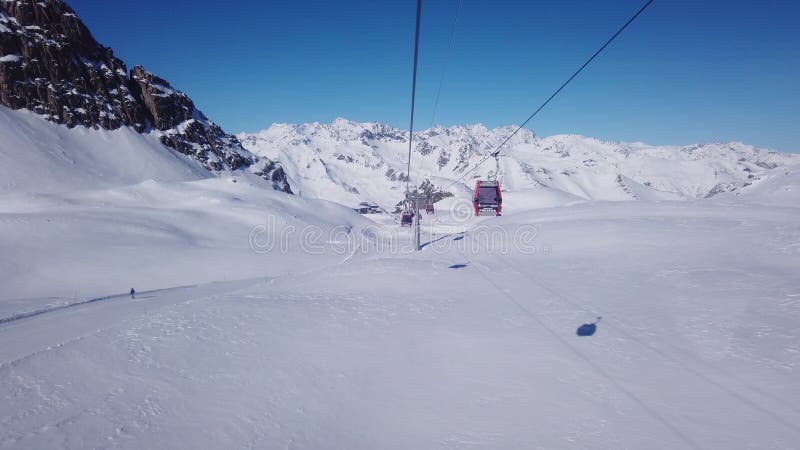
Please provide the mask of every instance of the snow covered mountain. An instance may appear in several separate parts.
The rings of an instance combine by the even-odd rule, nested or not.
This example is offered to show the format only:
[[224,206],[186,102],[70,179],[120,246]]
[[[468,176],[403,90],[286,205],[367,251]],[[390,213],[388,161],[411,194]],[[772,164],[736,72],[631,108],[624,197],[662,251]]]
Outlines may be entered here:
[[[523,130],[500,155],[459,183],[454,183],[514,130],[479,126],[436,127],[415,136],[412,173],[406,173],[407,132],[377,123],[360,124],[341,119],[330,124],[276,125],[255,135],[229,136],[197,110],[189,97],[139,66],[130,71],[94,40],[62,0],[0,1],[0,448],[144,448],[441,449],[796,448],[800,429],[800,328],[800,158],[738,143],[667,147],[605,142],[571,135],[542,138]],[[370,199],[390,210],[403,196],[406,183],[430,182],[468,201],[474,177],[498,177],[506,192],[503,217],[425,215],[417,252],[410,232],[387,215],[361,216],[351,207]]]
[[[327,231],[341,228],[355,234],[371,223],[350,209],[334,203],[289,195],[274,190],[272,180],[265,180],[248,170],[211,172],[192,157],[167,149],[152,133],[140,134],[129,126],[113,130],[62,126],[29,111],[14,111],[0,105],[0,287],[0,311],[6,299],[47,297],[56,292],[89,297],[130,284],[137,287],[183,285],[211,279],[231,279],[283,274],[295,267],[309,267],[343,259],[346,255],[334,253],[307,260],[300,249],[262,253],[252,243],[277,242],[279,234],[310,227]],[[289,240],[282,250],[303,245]]]
[[90,128],[112,130],[129,127],[137,132],[152,135],[164,145],[196,160],[211,171],[235,170],[249,167],[264,178],[272,181],[276,189],[291,192],[281,169],[274,161],[262,161],[244,149],[235,137],[227,134],[197,108],[187,95],[174,89],[168,82],[137,66],[129,73],[124,62],[114,56],[112,49],[100,45],[71,8],[61,0],[0,0],[0,104],[15,110],[27,109],[52,121],[70,127],[82,126]]
[[[455,194],[466,196],[477,178],[498,177],[505,190],[526,194],[533,203],[544,205],[562,204],[582,200],[636,200],[701,199],[727,192],[743,194],[767,180],[784,176],[796,170],[800,161],[797,155],[779,153],[740,143],[718,143],[687,146],[652,146],[641,143],[608,142],[577,135],[560,135],[541,138],[525,128],[510,140],[498,158],[492,158],[449,190]],[[302,194],[354,205],[361,201],[372,201],[390,209],[404,198],[408,142],[408,132],[378,123],[358,123],[339,118],[330,124],[275,124],[259,133],[238,135],[245,148],[258,155],[278,159],[284,165],[291,185]],[[449,186],[510,135],[516,127],[487,128],[481,125],[446,127],[438,126],[421,132],[414,137],[411,185],[428,180],[442,188]]]

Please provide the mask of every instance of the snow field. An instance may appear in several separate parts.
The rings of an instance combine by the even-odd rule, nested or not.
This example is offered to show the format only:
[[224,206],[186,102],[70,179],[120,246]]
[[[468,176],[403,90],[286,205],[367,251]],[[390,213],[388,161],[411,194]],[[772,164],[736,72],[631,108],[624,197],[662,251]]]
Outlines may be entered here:
[[[468,188],[437,204],[436,215],[421,214],[424,251],[410,250],[410,234],[391,215],[363,216],[330,201],[275,193],[264,181],[245,173],[214,175],[135,134],[64,129],[27,114],[2,111],[0,154],[0,410],[0,448],[268,448],[323,449],[427,448],[445,449],[664,448],[792,449],[800,438],[800,382],[795,374],[800,366],[800,228],[796,176],[790,169],[755,185],[745,195],[723,194],[702,202],[639,197],[641,201],[587,201],[586,192],[619,193],[591,177],[569,186],[514,188],[505,194],[503,217],[471,217]],[[575,331],[585,323],[596,323],[596,334],[580,338]],[[119,149],[120,159],[109,158],[109,148]],[[129,287],[137,288],[137,300],[127,297]],[[487,129],[471,131],[493,140]],[[54,162],[59,155],[76,163]]]

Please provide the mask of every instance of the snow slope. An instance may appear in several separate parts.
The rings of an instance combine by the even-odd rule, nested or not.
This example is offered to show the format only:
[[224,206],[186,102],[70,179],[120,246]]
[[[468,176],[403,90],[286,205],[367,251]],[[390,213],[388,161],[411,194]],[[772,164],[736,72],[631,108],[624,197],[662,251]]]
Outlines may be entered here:
[[[472,217],[467,192],[438,202],[436,215],[422,215],[424,251],[412,252],[410,234],[386,214],[370,220],[335,202],[370,195],[390,206],[403,181],[384,183],[381,178],[402,142],[382,146],[392,133],[368,139],[374,164],[356,164],[356,152],[345,145],[303,153],[282,161],[303,191],[302,198],[274,191],[271,183],[246,171],[216,175],[136,134],[65,129],[31,115],[0,110],[2,122],[0,220],[0,448],[51,448],[532,449],[702,449],[793,449],[800,438],[800,330],[800,213],[794,157],[742,147],[679,149],[674,152],[632,145],[628,156],[582,138],[560,150],[556,138],[521,140],[499,164],[508,188],[503,217]],[[566,176],[554,174],[584,151],[599,163]],[[729,179],[736,189],[721,187],[710,199],[672,202],[670,198],[691,199]],[[473,126],[470,136],[488,143],[503,136]],[[523,170],[529,150],[549,172]],[[437,182],[458,173],[449,161]],[[596,333],[581,338],[578,328],[593,323]],[[353,156],[327,160],[330,151]],[[432,154],[415,156],[430,167]],[[139,292],[134,301],[125,294],[132,286]]]
[[328,202],[297,197],[274,191],[272,184],[246,170],[214,174],[187,157],[163,146],[157,140],[125,128],[114,131],[68,128],[47,121],[31,113],[0,108],[0,247],[0,312],[24,303],[26,310],[35,310],[46,304],[57,305],[130,289],[152,289],[208,281],[284,274],[304,264],[309,267],[329,262],[332,258],[321,257],[301,264],[298,260],[301,251],[278,256],[258,248],[259,241],[279,244],[282,233],[316,227],[327,232],[335,229],[355,233],[371,223],[349,209]]
[[129,128],[122,128],[114,131],[89,129],[84,127],[69,128],[49,123],[40,116],[27,111],[16,111],[0,106],[0,190],[0,194],[12,192],[59,192],[86,189],[92,189],[134,184],[150,179],[162,181],[181,181],[208,178],[212,175],[196,162],[165,147],[154,137],[140,134]]
[[[0,325],[0,340],[14,344],[0,352],[0,446],[11,448],[199,448],[373,449],[378,448],[520,448],[791,449],[800,437],[797,370],[800,365],[800,284],[794,274],[800,265],[799,209],[746,205],[735,208],[707,203],[593,202],[573,206],[512,213],[497,219],[438,217],[439,226],[462,227],[467,233],[441,234],[438,227],[425,232],[426,249],[418,254],[406,251],[407,236],[393,227],[381,231],[385,239],[401,245],[372,249],[319,269],[270,279],[212,284],[147,293],[137,302],[118,298],[45,314]],[[529,232],[533,223],[537,234],[505,249],[484,239],[486,229],[512,237]],[[592,337],[576,337],[576,328],[602,316]]]
[[[330,262],[331,258],[345,258],[346,254],[323,256],[307,261],[299,250],[285,254],[278,254],[282,233],[314,227],[328,232],[335,229],[355,233],[370,223],[351,210],[328,202],[298,198],[272,191],[271,185],[253,176],[242,175],[182,183],[147,181],[131,186],[77,193],[12,195],[2,196],[0,211],[0,249],[4,257],[0,261],[0,282],[3,286],[0,300],[43,296],[90,297],[131,289],[152,289],[206,281],[268,276]],[[275,252],[263,253],[253,249],[253,242],[275,243]],[[294,248],[302,243],[287,241]]]
[[[742,193],[770,178],[781,176],[787,170],[796,171],[800,161],[797,155],[777,153],[739,143],[655,147],[644,144],[607,142],[576,135],[563,135],[539,138],[525,128],[510,140],[498,159],[492,158],[450,191],[466,196],[474,186],[474,178],[499,178],[507,191],[531,193],[534,197],[550,199],[543,204],[567,203],[575,200],[655,200],[698,199],[724,192]],[[393,208],[404,196],[407,164],[408,132],[377,123],[356,123],[341,118],[329,124],[312,123],[298,125],[278,124],[253,135],[239,134],[244,147],[256,154],[279,159],[286,169],[291,184],[306,195],[335,201],[352,207],[362,201],[373,201],[386,208]],[[412,184],[429,179],[441,187],[448,186],[504,141],[516,127],[502,127],[490,130],[480,125],[445,127],[438,126],[415,135],[412,163],[414,169]]]

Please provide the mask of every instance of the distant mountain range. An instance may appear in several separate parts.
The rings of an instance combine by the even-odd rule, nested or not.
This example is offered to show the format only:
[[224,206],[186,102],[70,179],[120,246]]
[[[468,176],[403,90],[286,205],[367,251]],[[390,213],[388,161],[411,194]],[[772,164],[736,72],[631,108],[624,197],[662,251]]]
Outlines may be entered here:
[[[535,193],[564,200],[664,200],[701,199],[725,193],[744,193],[767,180],[788,174],[800,164],[800,156],[775,152],[740,143],[719,143],[685,146],[652,146],[640,143],[607,142],[577,135],[562,135],[540,138],[525,128],[511,139],[497,158],[490,158],[477,170],[455,185],[449,186],[506,139],[517,127],[487,128],[481,125],[434,127],[414,135],[411,180],[412,185],[428,180],[439,188],[461,195],[473,188],[476,179],[499,179],[505,190]],[[361,201],[375,202],[386,208],[392,207],[404,198],[407,170],[408,132],[379,123],[356,123],[342,118],[328,124],[276,124],[258,133],[237,135],[244,147],[255,154],[281,161],[292,186],[307,195],[354,205]]]
[[[276,124],[256,134],[229,135],[199,110],[188,95],[173,88],[168,81],[136,66],[131,70],[107,48],[98,43],[72,9],[61,0],[0,0],[0,106],[3,118],[0,154],[7,162],[0,169],[0,190],[35,189],[34,167],[47,168],[48,190],[57,190],[64,186],[106,186],[112,184],[103,174],[113,173],[115,181],[136,182],[151,176],[162,179],[192,179],[232,171],[249,171],[270,182],[274,189],[354,206],[367,200],[390,210],[405,198],[406,183],[423,184],[435,200],[451,195],[467,197],[477,179],[499,179],[505,191],[523,193],[542,206],[586,200],[688,200],[730,195],[744,195],[768,184],[772,193],[781,191],[777,181],[796,172],[800,158],[739,143],[655,147],[639,143],[608,142],[576,135],[563,135],[540,138],[528,129],[516,134],[496,158],[491,158],[476,171],[463,176],[510,135],[516,127],[487,128],[481,125],[434,127],[414,135],[412,173],[407,173],[408,132],[380,123],[358,123],[340,118],[329,124]],[[33,114],[8,110],[27,110],[65,128],[90,128],[97,132],[83,135],[64,133],[43,125]],[[76,184],[58,173],[92,177]],[[70,164],[70,171],[59,170],[59,165]],[[103,134],[109,130],[122,130],[122,134]],[[187,158],[177,162],[175,152]],[[158,170],[160,164],[174,168]]]

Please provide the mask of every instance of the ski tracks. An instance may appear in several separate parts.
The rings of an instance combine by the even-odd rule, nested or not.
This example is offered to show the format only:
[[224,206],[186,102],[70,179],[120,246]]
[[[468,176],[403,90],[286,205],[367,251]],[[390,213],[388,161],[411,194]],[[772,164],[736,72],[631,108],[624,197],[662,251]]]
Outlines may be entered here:
[[[62,348],[96,334],[118,326],[129,318],[151,313],[162,308],[202,298],[210,298],[222,293],[253,285],[257,280],[243,280],[206,285],[191,285],[140,292],[138,300],[128,300],[128,296],[124,294],[101,297],[10,316],[0,320],[0,337],[7,345],[0,350],[0,372],[38,355]],[[198,297],[198,290],[204,292]],[[112,300],[126,300],[117,302]]]

